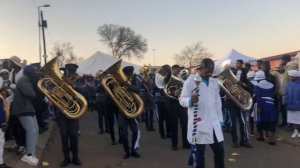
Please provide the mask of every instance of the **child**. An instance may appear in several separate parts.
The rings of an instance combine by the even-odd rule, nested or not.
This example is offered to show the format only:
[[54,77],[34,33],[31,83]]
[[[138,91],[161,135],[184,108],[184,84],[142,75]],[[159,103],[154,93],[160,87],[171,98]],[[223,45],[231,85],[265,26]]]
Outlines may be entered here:
[[295,138],[296,137],[300,138],[300,136],[298,128],[300,124],[300,72],[296,70],[289,70],[288,73],[289,81],[286,88],[286,106],[288,113],[287,119],[288,123],[289,123],[293,124],[294,130],[293,135],[292,133],[291,138]]
[[275,89],[274,85],[270,82],[269,83],[266,79],[265,73],[262,71],[260,71],[256,72],[254,80],[258,81],[255,87],[255,100],[257,103],[257,112],[258,114],[257,127],[259,134],[259,138],[258,136],[257,140],[262,141],[264,140],[263,134],[263,130],[264,131],[270,132],[270,137],[271,139],[269,143],[270,145],[274,145],[276,144],[275,135],[277,119],[276,109],[274,101],[275,97]]
[[2,95],[2,93],[5,93],[5,89],[3,87],[2,89],[3,82],[3,80],[0,76],[0,129],[1,127],[0,132],[0,168],[12,168],[4,164],[3,157],[4,146],[5,140],[5,132],[7,128],[7,111],[9,111],[8,104],[5,99],[5,96]]

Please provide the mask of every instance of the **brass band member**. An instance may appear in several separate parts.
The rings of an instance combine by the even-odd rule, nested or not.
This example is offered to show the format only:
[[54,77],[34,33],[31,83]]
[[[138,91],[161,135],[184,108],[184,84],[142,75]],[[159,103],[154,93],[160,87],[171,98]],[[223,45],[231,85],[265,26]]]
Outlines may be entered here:
[[145,67],[141,67],[139,76],[138,74],[137,77],[137,86],[141,89],[140,94],[141,97],[144,103],[144,118],[147,130],[150,131],[154,131],[153,122],[153,117],[154,113],[153,108],[153,103],[152,90],[153,84],[152,80],[149,75],[149,71],[148,67],[143,66]]
[[[137,149],[139,148],[139,144],[140,132],[138,128],[138,123],[136,119],[131,119],[127,118],[122,114],[124,113],[119,112],[118,115],[118,121],[120,128],[122,141],[125,153],[124,157],[122,158],[127,159],[131,156],[130,155],[137,158],[141,157],[140,154],[137,153]],[[128,66],[123,68],[123,71],[128,81],[131,81],[133,77],[134,67],[132,66]],[[125,82],[121,84],[126,87],[126,88],[133,92],[138,93],[140,92],[140,89],[138,87],[131,84],[129,84],[126,82]],[[129,149],[128,136],[128,127],[129,127],[132,133],[132,138],[131,150]]]
[[[72,153],[72,163],[76,165],[80,165],[82,164],[78,156],[78,151],[79,151],[78,147],[79,129],[79,120],[77,119],[70,119],[65,116],[60,110],[56,109],[55,113],[57,121],[58,126],[59,126],[62,144],[62,148],[64,156],[64,160],[63,161],[60,165],[61,167],[65,167],[71,163],[70,154],[70,150]],[[78,76],[76,72],[78,67],[78,65],[74,64],[66,64],[64,70],[63,68],[64,72],[63,80],[67,83],[74,87],[74,89],[80,92],[81,91],[82,93],[82,90],[78,84],[74,81],[78,78]]]
[[[187,122],[188,118],[186,110],[186,108],[184,108],[179,104],[178,100],[173,99],[169,98],[169,102],[167,118],[168,116],[170,120],[171,130],[171,142],[172,146],[171,149],[175,151],[178,150],[178,146],[177,148],[178,142],[178,120],[180,120],[181,127],[182,143],[182,148],[188,149],[190,145],[189,144],[186,138],[187,132]],[[173,65],[172,68],[172,75],[177,76],[178,76],[182,68],[178,65]],[[180,94],[181,93],[177,92],[174,90],[175,93],[170,93],[173,95],[175,95],[179,97],[180,96],[175,94]]]

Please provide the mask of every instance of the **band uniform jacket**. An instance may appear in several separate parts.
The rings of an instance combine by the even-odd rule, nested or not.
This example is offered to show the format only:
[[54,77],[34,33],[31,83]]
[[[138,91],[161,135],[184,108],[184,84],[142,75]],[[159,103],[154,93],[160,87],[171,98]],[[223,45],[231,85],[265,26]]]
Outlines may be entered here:
[[[224,140],[224,139],[220,122],[223,122],[223,117],[221,107],[222,109],[221,98],[219,93],[220,89],[218,83],[218,79],[209,78],[209,82],[208,87],[204,82],[200,82],[199,87],[199,96],[197,116],[198,120],[197,125],[196,140],[195,144],[214,144],[214,139],[213,134],[214,132],[219,143]],[[187,138],[190,143],[192,143],[192,137],[194,114],[193,116],[194,111],[193,107],[189,105],[191,105],[191,99],[193,90],[196,88],[196,84],[194,80],[194,75],[190,75],[188,79],[184,82],[183,89],[180,96],[179,101],[182,106],[188,108],[188,129]]]

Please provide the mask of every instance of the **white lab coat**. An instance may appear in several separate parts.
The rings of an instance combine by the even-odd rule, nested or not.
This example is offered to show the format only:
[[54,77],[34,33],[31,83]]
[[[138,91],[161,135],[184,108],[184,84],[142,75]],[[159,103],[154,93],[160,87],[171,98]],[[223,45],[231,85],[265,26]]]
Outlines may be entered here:
[[184,83],[183,89],[180,96],[179,100],[181,105],[188,108],[188,132],[187,137],[188,141],[192,144],[214,144],[213,132],[215,132],[216,137],[219,143],[224,140],[224,139],[220,122],[223,122],[223,117],[221,107],[222,109],[221,98],[219,92],[218,80],[213,78],[209,78],[209,85],[207,86],[204,82],[200,82],[199,87],[200,88],[199,95],[197,118],[201,117],[201,121],[197,121],[196,141],[192,143],[192,139],[193,123],[194,118],[193,111],[194,113],[193,107],[189,107],[192,94],[193,90],[196,88],[196,84],[194,80],[195,75],[191,75]]

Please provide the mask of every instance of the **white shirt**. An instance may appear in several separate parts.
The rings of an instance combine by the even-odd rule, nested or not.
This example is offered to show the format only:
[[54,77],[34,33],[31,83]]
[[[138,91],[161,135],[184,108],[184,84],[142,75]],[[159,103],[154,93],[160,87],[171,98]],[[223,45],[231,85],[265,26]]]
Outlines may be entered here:
[[214,144],[213,132],[215,132],[216,137],[219,143],[224,140],[224,139],[220,122],[224,121],[223,120],[221,98],[219,93],[219,89],[218,80],[213,78],[209,78],[209,82],[208,87],[204,82],[200,82],[199,87],[199,98],[198,105],[197,118],[202,118],[197,123],[196,139],[197,140],[193,141],[194,137],[192,137],[193,129],[194,111],[193,107],[189,107],[192,94],[193,90],[196,88],[196,84],[194,80],[195,75],[190,75],[188,79],[184,83],[183,89],[180,96],[179,101],[182,106],[188,108],[188,132],[187,137],[188,141],[192,144]]
[[236,78],[239,82],[241,77],[242,71],[240,70],[238,70],[236,74]]

